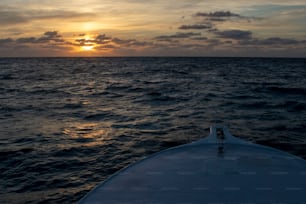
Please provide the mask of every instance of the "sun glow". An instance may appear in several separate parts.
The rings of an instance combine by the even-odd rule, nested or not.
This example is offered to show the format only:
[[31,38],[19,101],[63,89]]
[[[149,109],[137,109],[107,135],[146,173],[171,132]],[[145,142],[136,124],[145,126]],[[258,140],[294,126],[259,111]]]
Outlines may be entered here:
[[85,45],[81,47],[81,50],[84,51],[91,51],[95,48],[94,47],[93,45]]

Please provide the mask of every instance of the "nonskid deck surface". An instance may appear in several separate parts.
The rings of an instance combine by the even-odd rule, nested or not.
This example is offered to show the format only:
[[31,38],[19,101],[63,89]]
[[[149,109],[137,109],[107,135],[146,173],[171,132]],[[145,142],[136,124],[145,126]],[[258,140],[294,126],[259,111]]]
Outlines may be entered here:
[[302,159],[274,149],[248,143],[231,136],[227,129],[219,126],[211,128],[211,133],[209,137],[200,141],[170,149],[154,155],[136,163],[117,173],[96,188],[80,201],[80,203],[200,203],[306,203],[306,162]]

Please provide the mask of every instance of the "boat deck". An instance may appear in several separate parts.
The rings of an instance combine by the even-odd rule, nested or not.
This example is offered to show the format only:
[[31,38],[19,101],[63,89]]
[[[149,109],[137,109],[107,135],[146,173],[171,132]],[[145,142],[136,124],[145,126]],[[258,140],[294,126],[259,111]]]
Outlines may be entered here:
[[80,201],[80,203],[152,203],[188,203],[192,204],[197,203],[306,203],[306,161],[290,154],[271,148],[246,142],[232,136],[225,127],[215,126],[211,128],[211,132],[209,137],[193,143],[169,149],[153,155],[145,159],[135,163],[120,171],[98,186]]

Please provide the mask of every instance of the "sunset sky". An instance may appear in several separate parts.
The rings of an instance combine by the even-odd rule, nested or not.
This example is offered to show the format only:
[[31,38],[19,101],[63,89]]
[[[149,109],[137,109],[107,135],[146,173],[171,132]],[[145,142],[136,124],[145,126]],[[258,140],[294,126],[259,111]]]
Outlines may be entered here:
[[225,0],[155,0],[148,1],[138,0],[113,1],[109,0],[75,0],[71,1],[57,0],[0,0],[0,57],[53,56],[256,56],[279,57],[306,57],[306,0],[256,0],[252,1],[242,0],[231,1]]

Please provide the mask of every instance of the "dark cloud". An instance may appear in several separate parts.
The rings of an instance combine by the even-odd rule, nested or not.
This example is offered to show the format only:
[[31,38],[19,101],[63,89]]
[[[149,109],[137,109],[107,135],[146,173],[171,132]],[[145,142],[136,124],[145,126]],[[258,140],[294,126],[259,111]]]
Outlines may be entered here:
[[100,34],[102,35],[98,35],[95,39],[94,42],[97,44],[104,44],[108,43],[111,39],[112,38],[107,36],[104,34]]
[[191,25],[183,25],[178,28],[184,30],[195,29],[208,29],[212,28],[212,25],[210,24],[195,24]]
[[142,41],[138,41],[137,40],[133,41],[130,45],[131,46],[142,47],[151,46],[154,44],[152,42]]
[[115,49],[118,48],[118,47],[114,45],[108,44],[109,45],[104,45],[103,48],[111,49]]
[[96,47],[96,49],[100,50],[113,49],[117,49],[136,48],[152,46],[155,45],[151,42],[144,41],[140,41],[133,39],[129,39],[111,38],[105,38],[108,40],[107,43]]
[[159,39],[153,38],[155,39],[159,41],[159,42],[172,43],[176,43],[176,44],[180,42],[179,40],[170,38],[157,38]]
[[72,36],[79,38],[73,41],[60,35],[59,31],[46,31],[41,36],[31,37],[13,38],[0,39],[0,49],[3,51],[9,50],[13,53],[23,52],[27,54],[26,52],[33,54],[36,49],[39,57],[40,52],[51,53],[68,53],[67,50],[81,50],[75,48],[83,46],[93,46],[97,53],[105,51],[105,52],[117,54],[122,52],[127,54],[134,52],[140,54],[157,52],[164,53],[168,50],[174,53],[198,54],[204,50],[206,54],[215,50],[224,50],[231,55],[231,51],[252,50],[285,50],[304,49],[306,42],[305,40],[299,40],[292,38],[288,38],[274,37],[261,39],[254,38],[251,31],[245,30],[219,30],[216,28],[211,28],[206,30],[208,38],[203,35],[199,32],[180,32],[167,35],[160,35],[148,41],[143,41],[135,39],[112,37],[105,34],[100,34],[90,39],[82,35],[78,37],[75,35]]
[[232,20],[246,20],[250,22],[250,20],[259,20],[263,18],[253,17],[243,16],[239,14],[231,12],[232,11],[216,11],[214,12],[208,12],[210,13],[204,12],[198,12],[193,15],[193,16],[198,18],[202,18],[206,21],[211,22],[222,22]]
[[61,37],[58,33],[58,31],[48,31],[44,33],[44,35],[49,37],[52,38],[57,38]]
[[227,20],[223,18],[218,18],[214,17],[212,18],[211,18],[206,19],[210,21],[223,22]]
[[298,44],[302,42],[299,41],[294,39],[282,38],[276,37],[272,37],[274,38],[268,38],[260,41],[260,44],[267,45],[273,45],[278,44],[287,45]]
[[208,38],[206,37],[196,37],[191,39],[195,40],[204,41],[208,40]]
[[15,41],[18,43],[36,43],[37,41],[35,37],[29,37],[27,38],[19,38]]
[[225,38],[239,40],[251,39],[252,37],[252,33],[251,31],[239,30],[227,30],[223,31],[214,31],[214,35],[215,34],[220,38]]
[[109,45],[104,45],[96,47],[95,49],[101,50],[105,50],[114,49],[118,48],[118,47],[114,45],[108,44]]
[[155,37],[154,39],[158,40],[173,39],[178,39],[189,38],[195,36],[200,36],[201,34],[202,33],[197,33],[191,32],[183,33],[179,32],[173,35],[163,35]]
[[119,45],[129,44],[135,41],[134,39],[127,39],[113,38],[112,41],[113,42]]
[[90,45],[97,44],[108,44],[111,40],[112,38],[105,35],[105,34],[101,34],[97,36],[93,39],[82,38],[74,40],[77,42],[78,42],[78,46]]
[[14,40],[10,38],[4,39],[0,39],[0,44],[15,43],[17,47],[17,44],[21,45],[22,44],[39,44],[58,43],[64,43],[65,41],[58,33],[57,31],[48,31],[44,33],[42,37],[38,38],[34,37],[26,37],[18,38]]
[[223,42],[226,44],[232,44],[234,42],[230,40],[227,40]]
[[95,49],[110,49],[122,47],[140,47],[151,46],[153,45],[152,42],[140,41],[133,39],[121,39],[116,37],[114,38],[110,37],[105,34],[101,34],[92,39],[84,39],[86,38],[77,39],[75,40],[76,44],[72,44],[75,46],[81,46],[88,45],[86,46],[95,45],[99,45],[95,47],[97,48]]
[[220,44],[220,40],[218,39],[210,39],[206,41],[209,43],[212,47],[212,45],[215,46]]
[[65,43],[65,40],[61,37],[63,36],[59,35],[57,31],[48,31],[41,35],[43,36],[38,38],[34,37],[27,37],[17,38],[14,42],[18,44],[40,44],[57,43]]
[[121,46],[130,47],[142,47],[151,46],[154,44],[151,42],[143,41],[139,41],[135,39],[127,39],[113,38],[111,41],[111,42]]
[[241,15],[233,13],[229,11],[217,11],[208,13],[204,12],[199,12],[194,15],[197,17],[205,17],[218,18],[222,18],[237,17],[242,17]]
[[10,38],[5,38],[7,39],[0,39],[0,45],[3,45],[14,42],[14,40]]
[[0,53],[3,50],[9,54],[1,53],[2,56],[31,56],[68,56],[68,50],[72,50],[74,46],[60,36],[57,31],[47,31],[40,36],[42,37],[24,37],[13,39],[8,39],[10,40],[4,39],[0,40],[0,44],[3,42],[10,42],[5,45],[0,45]]
[[240,44],[247,45],[271,46],[279,45],[283,46],[290,45],[297,45],[305,43],[305,42],[290,38],[270,37],[272,38],[260,39],[252,39],[241,41]]
[[76,39],[75,41],[81,44],[85,44],[83,43],[90,41],[88,40],[87,40],[84,38],[80,39]]
[[108,40],[112,39],[104,34],[100,34],[102,35],[98,35],[96,38],[97,41],[102,41]]
[[213,33],[219,31],[217,28],[211,28],[213,29],[209,29],[208,32]]
[[44,33],[44,35],[36,40],[36,43],[41,43],[56,42],[63,42],[66,40],[62,39],[62,36],[58,34],[58,31],[48,31]]

